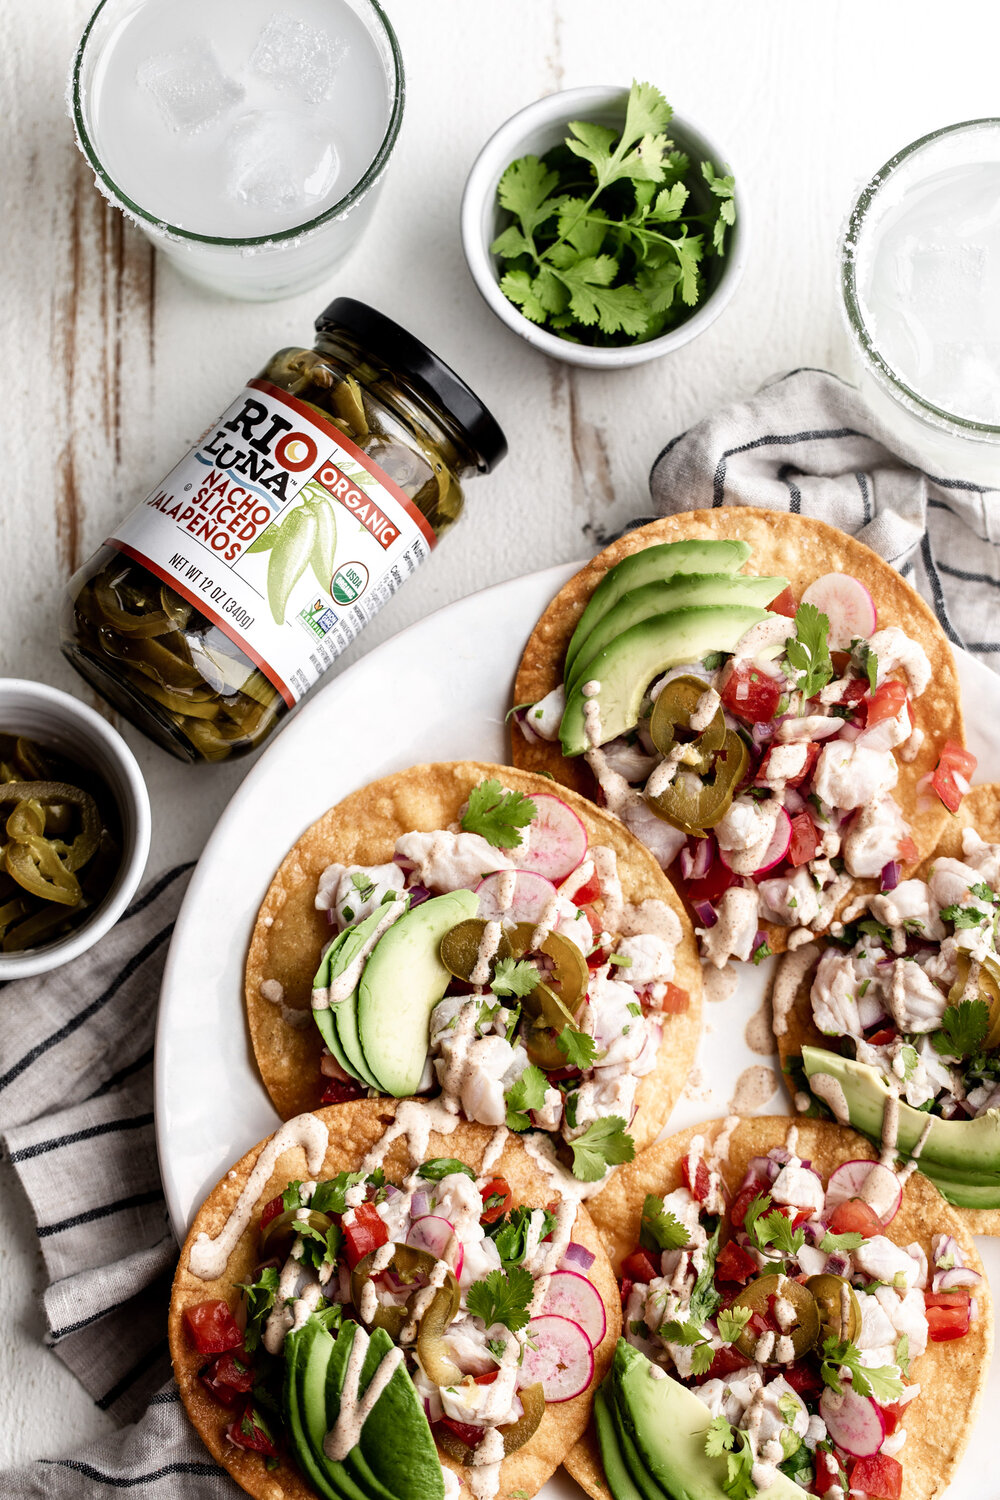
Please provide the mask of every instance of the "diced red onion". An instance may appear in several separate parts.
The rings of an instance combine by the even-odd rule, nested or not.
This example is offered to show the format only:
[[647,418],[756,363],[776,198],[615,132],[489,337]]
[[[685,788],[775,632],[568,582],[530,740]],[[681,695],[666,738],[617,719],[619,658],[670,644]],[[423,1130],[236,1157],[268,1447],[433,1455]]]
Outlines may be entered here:
[[825,1268],[825,1273],[845,1277],[849,1276],[851,1264],[850,1256],[841,1251],[835,1251],[829,1255]]
[[560,1264],[561,1266],[574,1265],[579,1267],[583,1271],[589,1270],[595,1259],[594,1253],[580,1244],[571,1241],[567,1246]]
[[935,1272],[932,1281],[932,1292],[950,1291],[955,1288],[979,1287],[983,1279],[980,1274],[971,1268],[957,1266],[948,1270],[940,1270]]
[[410,873],[417,868],[416,862],[397,853],[393,857],[393,863],[406,873]]
[[780,1170],[780,1164],[768,1156],[754,1156],[749,1159],[742,1186],[745,1187],[754,1182],[759,1182],[763,1181],[771,1185],[776,1179]]
[[541,738],[527,722],[527,718],[528,708],[516,710],[513,716],[525,739],[530,743],[539,743]]
[[893,891],[899,883],[901,872],[901,865],[899,861],[894,860],[886,863],[881,872],[881,886],[883,891]]
[[803,1231],[806,1241],[813,1246],[818,1246],[827,1233],[826,1227],[818,1222],[810,1220],[803,1223],[799,1226]]
[[699,923],[706,928],[712,928],[717,922],[718,916],[712,904],[706,900],[699,900],[692,903],[692,908]]
[[776,725],[773,721],[754,723],[751,727],[751,739],[754,747],[758,750],[766,748],[775,735]]
[[681,850],[679,857],[681,873],[684,880],[700,880],[707,876],[713,863],[713,840],[709,837],[695,841],[695,852],[691,852],[690,844],[686,844]]
[[767,942],[768,936],[764,930],[758,929],[754,939],[753,951],[756,952],[761,946]]
[[432,893],[427,887],[417,884],[408,889],[407,893],[410,898],[410,910],[431,898]]
[[328,908],[325,913],[326,920],[329,926],[334,927],[338,925],[338,916],[335,908]]
[[415,1192],[411,1201],[410,1210],[411,1218],[415,1219],[423,1217],[430,1213],[430,1201],[428,1192],[421,1190]]
[[383,1190],[385,1198],[388,1199],[396,1195],[401,1190],[395,1185],[390,1182],[386,1182],[384,1185]]

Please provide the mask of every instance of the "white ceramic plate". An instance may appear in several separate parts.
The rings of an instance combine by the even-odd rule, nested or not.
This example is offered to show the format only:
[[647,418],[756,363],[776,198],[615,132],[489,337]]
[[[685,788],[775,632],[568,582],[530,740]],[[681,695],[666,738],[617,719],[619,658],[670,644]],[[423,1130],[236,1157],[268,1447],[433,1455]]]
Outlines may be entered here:
[[[504,719],[522,646],[546,604],[580,564],[559,566],[499,585],[448,606],[384,644],[315,695],[285,728],[236,792],[202,854],[179,914],[164,974],[155,1052],[156,1124],[160,1163],[172,1226],[180,1241],[204,1197],[231,1163],[279,1122],[256,1071],[243,1012],[243,967],[255,915],[275,869],[301,832],[341,797],[370,780],[421,761],[472,758],[502,762],[509,756]],[[737,991],[727,1000],[707,1007],[705,1032],[693,1076],[671,1119],[671,1130],[723,1115],[746,1068],[763,1069],[760,1112],[787,1112],[788,1102],[777,1074],[765,1079],[775,1060],[752,1048],[744,1032],[764,1003],[770,975],[766,965],[742,967]],[[958,657],[970,748],[979,756],[978,780],[1000,779],[1000,678],[960,651]],[[950,1494],[978,1500],[995,1457],[986,1421],[982,1420]],[[979,1240],[994,1289],[1000,1289],[1000,1240]],[[984,1410],[1000,1410],[1000,1363],[986,1387]],[[578,1490],[561,1473],[558,1487],[546,1487],[551,1500]]]

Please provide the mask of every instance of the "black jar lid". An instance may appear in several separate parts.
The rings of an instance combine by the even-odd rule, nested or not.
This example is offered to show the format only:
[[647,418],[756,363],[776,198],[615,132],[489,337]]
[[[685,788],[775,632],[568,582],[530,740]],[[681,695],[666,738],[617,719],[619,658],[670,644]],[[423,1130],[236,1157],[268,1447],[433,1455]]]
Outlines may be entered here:
[[480,472],[490,472],[507,454],[507,442],[502,430],[490,412],[465,382],[421,341],[398,324],[368,305],[350,297],[338,297],[331,302],[317,319],[315,325],[317,332],[334,332],[339,328],[347,331],[389,367],[425,390],[462,428],[467,444],[474,454]]

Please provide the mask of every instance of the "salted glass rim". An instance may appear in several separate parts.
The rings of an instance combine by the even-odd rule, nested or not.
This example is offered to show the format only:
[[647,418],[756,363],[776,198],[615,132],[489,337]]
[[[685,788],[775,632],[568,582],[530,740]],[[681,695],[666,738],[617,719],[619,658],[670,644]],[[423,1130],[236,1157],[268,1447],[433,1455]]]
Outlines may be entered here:
[[103,8],[116,0],[99,0],[85,27],[76,51],[71,74],[73,118],[81,148],[96,175],[116,204],[160,235],[206,245],[236,248],[276,245],[301,238],[351,208],[370,188],[384,169],[399,134],[405,97],[405,78],[401,51],[394,29],[378,0],[360,0],[373,15],[387,42],[392,63],[392,91],[390,115],[384,136],[371,162],[359,179],[345,195],[316,216],[285,229],[257,236],[223,236],[203,234],[171,224],[138,204],[121,189],[104,166],[88,129],[83,102],[82,76],[88,41]]
[[856,253],[869,211],[875,206],[881,189],[902,166],[926,148],[947,137],[991,129],[1000,132],[1000,117],[983,117],[941,127],[924,135],[895,153],[872,177],[857,197],[842,237],[840,250],[841,290],[846,318],[862,352],[895,391],[905,398],[904,405],[914,404],[920,414],[930,414],[936,426],[945,426],[966,434],[1000,439],[1000,426],[964,417],[937,405],[913,389],[883,357],[865,320],[857,290],[856,277]]

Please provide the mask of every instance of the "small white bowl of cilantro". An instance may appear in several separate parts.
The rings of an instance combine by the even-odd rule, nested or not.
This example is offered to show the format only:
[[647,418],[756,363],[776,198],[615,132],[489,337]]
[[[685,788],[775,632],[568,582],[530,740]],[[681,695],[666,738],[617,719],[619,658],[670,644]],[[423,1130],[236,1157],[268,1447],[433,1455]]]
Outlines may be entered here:
[[747,240],[743,199],[717,148],[690,122],[676,117],[662,94],[651,84],[633,82],[631,89],[599,85],[568,90],[540,99],[511,117],[484,146],[467,179],[460,220],[465,255],[480,293],[504,323],[538,349],[564,362],[595,369],[621,368],[654,360],[692,340],[716,319],[732,297],[744,268]]

